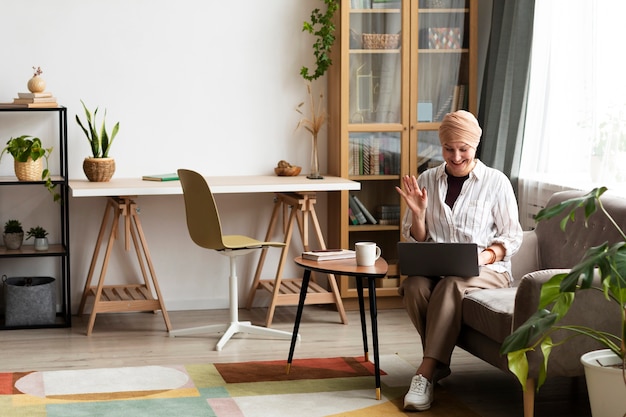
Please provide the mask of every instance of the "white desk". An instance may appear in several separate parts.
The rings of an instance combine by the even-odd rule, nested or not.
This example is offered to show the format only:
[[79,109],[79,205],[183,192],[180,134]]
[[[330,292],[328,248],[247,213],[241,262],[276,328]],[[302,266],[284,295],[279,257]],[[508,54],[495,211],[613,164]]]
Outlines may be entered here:
[[[326,176],[322,179],[314,180],[307,179],[306,176],[282,177],[270,175],[261,175],[257,176],[211,176],[205,177],[211,189],[214,194],[243,193],[256,193],[311,192],[321,192],[347,190],[360,190],[360,183],[339,177]],[[92,197],[166,195],[182,195],[182,188],[179,181],[147,181],[136,178],[115,178],[108,182],[97,183],[86,180],[69,180],[72,197]]]
[[[179,181],[147,181],[136,178],[115,178],[108,182],[90,182],[86,180],[69,180],[71,196],[76,198],[89,197],[108,197],[106,206],[79,308],[79,314],[83,314],[87,298],[93,295],[94,303],[87,329],[87,335],[91,334],[97,312],[137,311],[162,311],[167,330],[172,328],[162,298],[133,197],[155,195],[182,195],[182,188]],[[305,250],[309,250],[308,233],[308,218],[312,221],[321,249],[326,248],[314,208],[316,192],[360,190],[360,183],[338,177],[326,176],[322,179],[311,180],[304,176],[282,177],[270,175],[253,176],[210,176],[205,178],[214,194],[243,193],[276,193],[274,209],[265,241],[270,237],[282,208],[285,226],[284,237],[285,245],[275,278],[271,281],[259,279],[268,248],[263,249],[246,307],[250,308],[257,289],[263,289],[273,293],[265,325],[270,326],[276,305],[296,305],[300,279],[282,280],[282,270],[286,259],[294,223],[298,224]],[[143,283],[136,285],[105,286],[104,282],[113,243],[117,239],[119,219],[124,218],[125,247],[128,252],[132,240],[143,277]],[[328,303],[336,304],[343,324],[347,321],[335,277],[329,274],[330,292],[318,287],[319,293],[310,295],[311,303],[321,304]],[[110,230],[97,286],[91,284],[107,229]],[[283,293],[285,286],[290,289],[288,294]],[[156,298],[152,293],[151,285],[156,293]],[[108,217],[113,214],[112,220]]]

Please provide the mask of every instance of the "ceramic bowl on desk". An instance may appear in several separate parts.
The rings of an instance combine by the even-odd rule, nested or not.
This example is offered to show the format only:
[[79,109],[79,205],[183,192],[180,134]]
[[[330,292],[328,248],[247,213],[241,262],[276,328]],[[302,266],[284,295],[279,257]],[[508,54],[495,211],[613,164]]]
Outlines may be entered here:
[[274,170],[277,176],[296,176],[300,174],[302,167],[298,166],[292,166],[288,167],[275,167]]

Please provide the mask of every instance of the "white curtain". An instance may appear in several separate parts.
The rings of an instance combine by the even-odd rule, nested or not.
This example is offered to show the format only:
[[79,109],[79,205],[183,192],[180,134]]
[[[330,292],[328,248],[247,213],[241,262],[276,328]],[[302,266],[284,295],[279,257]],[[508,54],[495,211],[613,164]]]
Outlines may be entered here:
[[626,80],[624,64],[624,45],[626,38],[623,19],[626,14],[626,3],[622,0],[552,0],[536,2],[528,102],[520,172],[519,193],[521,220],[526,229],[532,226],[532,215],[542,207],[553,192],[563,189],[590,189],[599,185],[607,186],[612,191],[626,196]]

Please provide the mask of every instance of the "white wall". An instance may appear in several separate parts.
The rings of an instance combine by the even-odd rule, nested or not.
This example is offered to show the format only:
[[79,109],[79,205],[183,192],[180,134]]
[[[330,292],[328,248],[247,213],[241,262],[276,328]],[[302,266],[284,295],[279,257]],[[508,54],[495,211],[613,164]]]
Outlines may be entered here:
[[[308,170],[310,145],[306,132],[294,130],[299,118],[294,107],[306,98],[305,87],[299,75],[300,66],[312,64],[312,37],[301,32],[302,23],[322,0],[219,1],[167,0],[31,0],[3,2],[0,18],[0,30],[12,38],[2,43],[0,72],[0,102],[8,102],[25,89],[33,66],[41,66],[48,89],[68,108],[68,139],[70,179],[84,178],[82,163],[90,148],[74,120],[75,113],[82,114],[81,99],[91,108],[106,108],[109,127],[119,120],[121,129],[111,152],[117,163],[116,178],[175,171],[179,166],[194,169],[206,175],[248,175],[271,174],[277,161],[283,158]],[[227,305],[227,258],[195,247],[186,233],[182,197],[138,197],[141,219],[168,309],[223,308]],[[71,278],[74,312],[80,298],[105,202],[98,198],[73,198],[70,202],[71,230]],[[272,195],[217,196],[226,233],[241,233],[263,238],[273,202]],[[51,228],[51,239],[59,237],[52,218],[44,218],[28,204],[33,200],[16,187],[10,190],[19,200],[10,203],[5,190],[0,196],[0,223],[17,216],[27,228],[39,224]],[[39,123],[29,117],[0,118],[0,144],[13,136],[27,134],[40,136],[48,147],[53,143],[55,123]],[[110,283],[132,281],[136,267],[118,246],[109,274]],[[257,256],[252,256],[240,266],[241,285],[247,287]],[[0,163],[0,175],[13,175],[12,157],[4,157]],[[325,229],[326,201],[321,196],[318,211]],[[34,202],[46,206],[49,196],[45,193]],[[271,266],[278,256],[270,256],[267,275],[272,276]],[[326,154],[324,132],[321,138],[321,156]],[[9,273],[25,273],[18,269],[9,268]],[[322,157],[322,173],[327,167]],[[300,273],[292,267],[287,273]]]

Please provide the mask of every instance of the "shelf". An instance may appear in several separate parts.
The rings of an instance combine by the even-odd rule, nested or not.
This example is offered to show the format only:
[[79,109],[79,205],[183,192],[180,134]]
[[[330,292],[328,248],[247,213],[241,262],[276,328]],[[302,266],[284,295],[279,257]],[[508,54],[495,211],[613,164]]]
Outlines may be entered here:
[[39,257],[42,256],[58,256],[65,255],[67,252],[62,244],[50,244],[48,250],[44,251],[35,251],[33,245],[22,245],[20,249],[14,250],[10,250],[3,246],[0,246],[0,257],[5,258],[11,258],[35,256]]
[[[20,250],[9,250],[4,246],[0,246],[0,270],[10,264],[11,275],[26,277],[37,275],[48,275],[54,277],[56,286],[55,319],[46,321],[53,323],[12,326],[5,326],[5,309],[0,310],[0,330],[17,329],[54,328],[71,326],[69,226],[69,197],[67,139],[67,110],[63,105],[53,108],[0,108],[3,132],[15,136],[29,126],[37,124],[39,120],[55,123],[58,134],[49,139],[52,143],[44,143],[44,148],[53,145],[54,151],[51,156],[54,168],[50,181],[58,186],[54,189],[61,196],[58,202],[53,203],[58,214],[57,222],[59,236],[54,236],[55,243],[50,245],[47,251],[36,251],[31,240],[26,240],[26,235]],[[47,181],[19,181],[16,176],[0,176],[0,187],[14,187],[4,189],[3,199],[15,193],[17,187],[26,187],[18,191],[29,196],[39,192],[48,194],[44,186]],[[19,219],[21,200],[14,205],[3,204],[3,210],[9,211],[0,213],[4,217],[10,214]],[[37,117],[15,117],[15,113],[38,115]],[[37,213],[47,209],[39,207],[27,207]],[[44,263],[35,262],[35,258],[41,259],[48,258]],[[45,212],[52,218],[57,214]],[[45,266],[45,271],[39,269],[39,265]],[[50,263],[49,258],[56,258]],[[15,120],[14,124],[6,122]],[[35,306],[40,300],[35,300]]]
[[362,225],[352,225],[348,227],[349,232],[355,232],[376,231],[396,231],[400,230],[399,225],[383,225],[366,224]]

